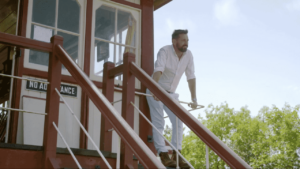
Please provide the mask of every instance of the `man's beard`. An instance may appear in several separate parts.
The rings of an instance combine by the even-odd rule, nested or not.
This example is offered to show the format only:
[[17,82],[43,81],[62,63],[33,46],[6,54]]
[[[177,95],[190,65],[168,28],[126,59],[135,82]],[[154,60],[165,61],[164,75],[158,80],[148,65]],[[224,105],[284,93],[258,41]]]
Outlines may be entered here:
[[180,49],[177,43],[177,49],[182,52],[186,52],[188,47],[187,44],[185,49],[184,47],[186,46],[182,46]]

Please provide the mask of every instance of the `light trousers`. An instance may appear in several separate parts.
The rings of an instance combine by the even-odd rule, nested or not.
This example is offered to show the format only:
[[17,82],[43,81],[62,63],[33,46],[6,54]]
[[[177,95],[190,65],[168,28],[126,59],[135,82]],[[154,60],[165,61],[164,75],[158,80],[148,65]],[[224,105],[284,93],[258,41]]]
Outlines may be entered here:
[[[167,107],[160,101],[156,101],[153,97],[147,96],[147,100],[150,110],[150,112],[151,120],[154,126],[163,134],[165,122],[164,118],[164,114],[163,109],[166,112],[172,124],[172,135],[171,144],[177,149],[181,150],[182,148],[183,130],[183,126],[182,122],[179,118],[178,121],[178,127],[176,131],[176,115]],[[153,131],[153,135],[154,145],[158,153],[163,152],[168,152],[168,150],[166,146],[165,145],[165,141],[161,135],[153,128],[152,131]],[[171,97],[175,100],[178,101],[179,94],[175,93],[169,93],[170,97]],[[177,145],[177,140],[176,136],[178,135],[178,148]],[[147,94],[151,94],[147,88]]]

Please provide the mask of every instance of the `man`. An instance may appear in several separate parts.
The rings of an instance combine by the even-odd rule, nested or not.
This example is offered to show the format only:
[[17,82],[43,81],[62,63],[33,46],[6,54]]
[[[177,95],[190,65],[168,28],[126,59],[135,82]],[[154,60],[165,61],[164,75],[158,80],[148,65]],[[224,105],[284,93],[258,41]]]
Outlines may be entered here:
[[[189,40],[187,35],[188,31],[186,30],[175,30],[172,35],[172,45],[168,45],[161,48],[157,55],[157,59],[155,63],[155,68],[152,77],[161,87],[167,91],[172,98],[178,101],[179,96],[175,91],[182,75],[185,72],[189,86],[192,102],[191,106],[194,110],[197,106],[196,91],[196,81],[194,72],[194,68],[193,57],[191,51],[187,49]],[[153,97],[146,97],[149,105],[151,118],[153,124],[162,133],[164,129],[164,116],[163,109],[167,113],[169,117],[172,124],[172,138],[171,142],[178,150],[182,149],[183,126],[182,122],[178,118],[178,123],[177,134],[176,131],[176,117],[158,98],[153,95]],[[171,160],[168,155],[168,150],[166,146],[163,137],[159,135],[157,131],[153,128],[153,138],[155,147],[160,157],[163,164],[168,167],[176,167],[176,153],[174,150]],[[189,168],[188,164],[184,160],[179,157],[179,166],[182,168]],[[176,140],[177,141],[176,137],[178,134],[178,148]],[[146,93],[152,94],[148,89]]]

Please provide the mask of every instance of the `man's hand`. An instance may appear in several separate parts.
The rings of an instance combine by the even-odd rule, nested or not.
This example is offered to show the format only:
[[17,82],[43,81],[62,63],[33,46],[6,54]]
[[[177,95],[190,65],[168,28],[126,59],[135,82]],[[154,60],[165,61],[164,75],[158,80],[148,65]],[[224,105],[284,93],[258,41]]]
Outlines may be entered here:
[[196,109],[198,105],[198,103],[197,102],[193,102],[187,105],[193,109]]
[[197,103],[196,94],[196,80],[195,78],[193,79],[188,80],[189,87],[191,95],[192,101],[193,102],[188,105],[188,106],[192,108],[192,109],[196,109],[198,105]]

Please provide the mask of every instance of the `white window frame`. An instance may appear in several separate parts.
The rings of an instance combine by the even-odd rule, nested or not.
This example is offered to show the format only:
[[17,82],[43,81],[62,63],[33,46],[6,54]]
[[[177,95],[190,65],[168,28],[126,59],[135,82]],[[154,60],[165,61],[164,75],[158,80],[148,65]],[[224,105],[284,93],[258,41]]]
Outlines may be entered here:
[[[101,82],[103,81],[103,77],[102,76],[98,76],[94,74],[94,69],[95,63],[94,65],[95,57],[95,40],[99,40],[101,38],[95,38],[95,23],[96,11],[99,7],[103,5],[127,12],[131,13],[134,18],[136,22],[136,28],[135,45],[134,47],[116,42],[117,40],[115,39],[115,43],[107,40],[101,39],[101,41],[105,42],[109,42],[110,44],[119,45],[117,46],[127,47],[135,49],[136,60],[135,62],[139,67],[141,63],[141,14],[141,10],[136,8],[110,1],[98,0],[92,0],[94,1],[93,6],[92,28],[91,47],[90,68],[90,77],[92,80]],[[135,85],[135,87],[139,89],[140,87],[140,82],[136,80]],[[115,84],[117,84],[122,85],[122,81],[120,80],[115,79]],[[116,49],[115,47],[114,56],[115,58],[116,53]],[[116,39],[117,38],[116,33],[117,35],[116,29],[115,32],[115,37]],[[117,21],[117,17],[116,15],[115,22]]]
[[[33,22],[32,20],[33,4],[33,0],[29,0],[28,7],[28,12],[26,30],[26,37],[29,38],[31,37],[31,26],[34,25],[40,26],[54,30],[54,35],[57,35],[57,31],[73,35],[78,36],[78,66],[83,69],[84,59],[84,48],[85,30],[85,26],[86,18],[85,20],[86,14],[86,0],[76,0],[80,5],[81,7],[79,25],[79,33],[76,33],[61,29],[57,28],[58,18],[58,1],[60,0],[56,0],[55,22],[55,27],[53,27]],[[48,72],[48,66],[32,63],[29,62],[29,54],[30,50],[26,49],[24,53],[25,53],[24,58],[24,67],[32,69],[35,69]],[[62,69],[62,74],[71,76],[70,75],[70,74],[66,69]]]

